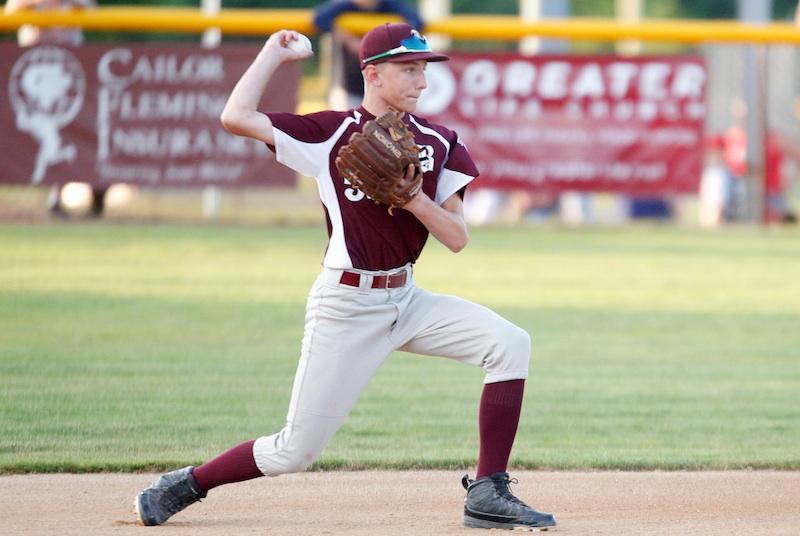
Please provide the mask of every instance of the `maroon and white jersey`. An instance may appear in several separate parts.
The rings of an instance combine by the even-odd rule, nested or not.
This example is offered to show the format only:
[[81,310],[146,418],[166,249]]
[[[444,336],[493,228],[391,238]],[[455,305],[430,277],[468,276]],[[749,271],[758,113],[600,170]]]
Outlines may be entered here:
[[[335,164],[339,148],[347,143],[354,132],[360,132],[365,122],[375,117],[362,107],[348,112],[326,111],[301,116],[287,113],[267,113],[274,126],[275,150],[278,161],[302,174],[316,179],[326,215],[329,237],[323,265],[335,269],[389,270],[417,260],[428,237],[428,230],[408,211],[396,208],[390,216],[385,205],[378,205],[354,188],[340,176]],[[463,195],[463,189],[479,174],[466,148],[454,131],[406,113],[404,120],[420,148],[420,161],[423,173],[423,191],[439,205],[454,194]]]

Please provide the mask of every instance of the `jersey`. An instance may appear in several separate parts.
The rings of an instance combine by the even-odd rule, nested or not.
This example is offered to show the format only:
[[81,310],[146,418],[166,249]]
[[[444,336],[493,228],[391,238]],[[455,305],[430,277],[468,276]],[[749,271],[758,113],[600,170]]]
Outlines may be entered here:
[[[393,215],[388,214],[387,205],[378,205],[350,185],[338,172],[335,162],[340,147],[347,144],[352,134],[361,131],[365,122],[376,118],[362,107],[344,112],[326,111],[303,115],[284,113],[267,113],[273,124],[276,158],[281,163],[302,174],[316,179],[326,218],[329,239],[322,266],[337,269],[356,269],[372,271],[391,270],[417,261],[429,235],[427,229],[408,211],[396,209]],[[478,171],[464,144],[454,131],[407,113],[404,120],[420,148],[420,161],[423,174],[423,192],[440,205],[452,195],[462,195],[467,185],[478,176]]]

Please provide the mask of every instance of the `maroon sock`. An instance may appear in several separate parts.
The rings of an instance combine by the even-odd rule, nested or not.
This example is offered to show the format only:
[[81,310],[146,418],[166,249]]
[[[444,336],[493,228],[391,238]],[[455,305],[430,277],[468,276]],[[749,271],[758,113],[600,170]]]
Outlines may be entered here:
[[491,475],[500,472],[506,472],[511,451],[516,435],[521,411],[525,380],[512,380],[508,381],[486,384],[481,397],[479,413],[479,425],[480,447],[477,469],[476,479]]
[[198,486],[206,492],[220,485],[248,480],[264,476],[255,463],[253,452],[254,440],[240,444],[211,460],[195,468],[192,474]]

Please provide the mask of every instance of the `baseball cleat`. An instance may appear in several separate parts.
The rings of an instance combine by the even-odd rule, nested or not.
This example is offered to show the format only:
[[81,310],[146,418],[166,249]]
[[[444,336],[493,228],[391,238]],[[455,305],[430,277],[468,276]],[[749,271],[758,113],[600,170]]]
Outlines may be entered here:
[[193,465],[188,467],[162,475],[152,486],[140,492],[134,500],[134,510],[141,525],[148,526],[160,525],[167,521],[170,517],[208,495],[198,487],[192,475]]
[[537,511],[515,497],[509,488],[509,484],[518,482],[510,479],[508,473],[498,473],[476,480],[470,480],[466,474],[462,480],[462,484],[467,491],[462,522],[464,526],[473,528],[492,529],[525,530],[546,530],[557,525],[553,515]]

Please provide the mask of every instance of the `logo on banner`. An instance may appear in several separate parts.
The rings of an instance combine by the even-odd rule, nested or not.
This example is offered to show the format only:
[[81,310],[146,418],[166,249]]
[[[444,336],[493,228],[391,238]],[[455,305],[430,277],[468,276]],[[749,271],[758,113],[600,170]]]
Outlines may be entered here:
[[59,47],[45,46],[33,48],[21,55],[11,70],[8,89],[9,100],[15,113],[17,129],[28,133],[40,144],[30,182],[34,184],[42,183],[48,168],[62,162],[71,162],[75,160],[77,150],[74,144],[64,144],[60,131],[75,119],[83,104],[86,90],[86,77],[80,62],[70,51]]

